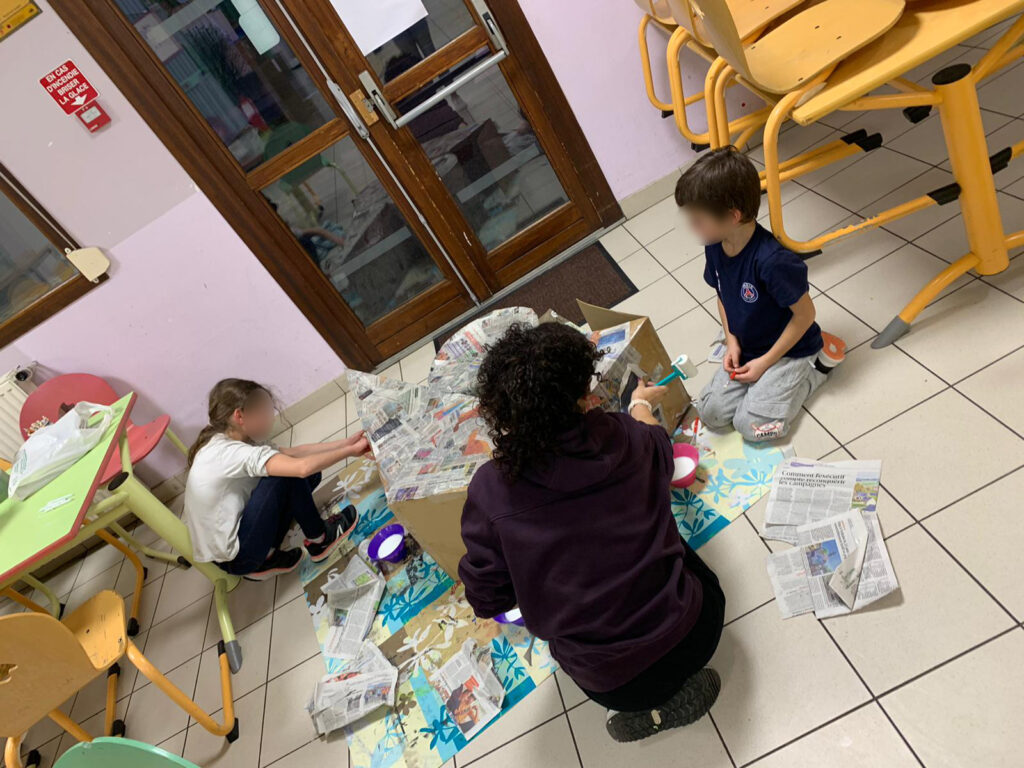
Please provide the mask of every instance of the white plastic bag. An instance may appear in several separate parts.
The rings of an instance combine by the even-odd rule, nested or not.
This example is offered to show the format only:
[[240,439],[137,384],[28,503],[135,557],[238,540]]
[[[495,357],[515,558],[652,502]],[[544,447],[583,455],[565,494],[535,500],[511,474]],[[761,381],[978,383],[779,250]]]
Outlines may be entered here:
[[[100,442],[113,417],[113,408],[88,402],[80,402],[56,422],[33,433],[17,452],[10,474],[9,495],[23,500],[66,470]],[[90,426],[90,422],[97,413],[103,417]]]

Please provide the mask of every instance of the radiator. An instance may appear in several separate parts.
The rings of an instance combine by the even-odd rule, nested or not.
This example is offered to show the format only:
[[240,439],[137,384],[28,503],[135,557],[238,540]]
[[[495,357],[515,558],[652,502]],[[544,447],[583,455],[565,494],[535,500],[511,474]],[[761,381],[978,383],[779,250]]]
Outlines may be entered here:
[[30,392],[37,388],[31,380],[33,368],[18,368],[7,373],[0,377],[0,458],[11,461],[24,440],[20,430],[19,419],[22,407]]

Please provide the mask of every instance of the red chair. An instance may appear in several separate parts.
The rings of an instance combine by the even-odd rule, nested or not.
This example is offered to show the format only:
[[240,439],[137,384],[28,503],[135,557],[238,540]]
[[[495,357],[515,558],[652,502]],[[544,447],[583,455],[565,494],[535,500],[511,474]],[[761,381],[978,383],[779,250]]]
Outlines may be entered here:
[[[119,397],[111,386],[101,378],[90,374],[79,373],[62,375],[46,381],[28,396],[20,412],[20,428],[23,436],[27,438],[32,424],[45,417],[52,423],[56,421],[77,403],[83,401],[111,406]],[[146,424],[138,425],[128,419],[127,434],[131,464],[135,465],[149,454],[164,435],[186,456],[188,449],[169,427],[171,417],[163,415]],[[119,449],[115,450],[100,481],[105,484],[121,471],[121,461]]]

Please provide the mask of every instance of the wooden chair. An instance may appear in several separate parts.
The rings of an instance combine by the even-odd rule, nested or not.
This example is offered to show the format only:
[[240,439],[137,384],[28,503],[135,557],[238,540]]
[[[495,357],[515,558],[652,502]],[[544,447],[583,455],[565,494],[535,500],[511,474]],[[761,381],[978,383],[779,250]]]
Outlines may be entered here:
[[[941,291],[971,269],[982,275],[997,274],[1009,266],[1008,250],[1024,245],[1024,231],[1005,234],[997,202],[994,175],[1024,152],[1024,141],[989,154],[977,96],[978,85],[1024,55],[1024,17],[1019,17],[976,65],[952,64],[933,75],[931,90],[901,80],[905,73],[989,27],[1024,12],[1024,0],[925,0],[910,4],[899,20],[885,35],[807,80],[777,102],[766,124],[764,138],[767,187],[772,228],[779,241],[792,250],[808,252],[843,237],[887,223],[920,210],[959,199],[970,251],[936,275],[896,316],[871,344],[877,348],[890,344],[908,332],[912,321]],[[925,111],[937,106],[955,182],[853,224],[803,242],[787,236],[783,221],[780,184],[785,175],[777,153],[780,126],[787,118],[806,126],[837,110],[858,111],[896,109]],[[902,92],[871,95],[880,86],[893,82],[906,84]]]
[[[98,593],[61,622],[45,613],[28,612],[0,617],[0,736],[6,737],[5,764],[7,768],[22,768],[20,746],[23,734],[32,726],[47,716],[79,741],[88,742],[93,738],[58,708],[62,703],[102,674],[107,674],[107,700],[104,734],[124,735],[125,723],[114,719],[119,660],[125,656],[152,682],[207,730],[232,742],[238,738],[238,724],[234,716],[230,672],[223,643],[218,646],[224,722],[220,725],[150,663],[127,636],[123,598],[109,590]],[[30,755],[29,763],[38,762],[38,755]]]
[[741,35],[729,3],[725,0],[699,0],[703,30],[721,57],[709,71],[705,84],[705,99],[710,103],[709,115],[714,115],[710,129],[712,147],[730,144],[730,129],[724,95],[726,87],[737,76],[764,96],[770,104],[776,102],[780,96],[805,85],[822,73],[826,73],[840,61],[882,35],[898,21],[905,5],[904,0],[859,0],[854,14],[847,0],[825,0],[808,6],[747,44]]
[[[670,38],[667,51],[668,70],[672,99],[672,109],[678,129],[697,151],[708,146],[719,145],[711,131],[718,129],[712,113],[712,103],[703,91],[687,97],[683,89],[682,72],[679,57],[683,47],[687,48],[708,61],[711,68],[715,68],[720,57],[704,26],[702,15],[693,0],[667,0],[676,28]],[[756,39],[769,25],[804,4],[806,0],[728,0],[739,35],[744,40]],[[740,118],[731,126],[730,135],[740,135],[735,144],[742,147],[765,121],[770,110],[766,108]],[[704,100],[708,118],[708,129],[702,133],[695,133],[688,124],[685,106]],[[749,89],[758,97],[765,97],[755,89]]]

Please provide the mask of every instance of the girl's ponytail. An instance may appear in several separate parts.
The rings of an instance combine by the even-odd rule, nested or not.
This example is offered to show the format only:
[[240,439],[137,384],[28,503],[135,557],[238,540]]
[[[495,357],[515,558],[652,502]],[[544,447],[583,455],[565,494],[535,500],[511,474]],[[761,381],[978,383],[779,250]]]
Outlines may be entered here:
[[218,382],[210,392],[208,410],[209,424],[202,429],[188,452],[187,465],[191,467],[198,452],[217,434],[226,432],[230,425],[232,416],[236,410],[245,408],[251,396],[256,392],[264,392],[272,397],[270,391],[264,386],[252,381],[240,379],[225,379]]

